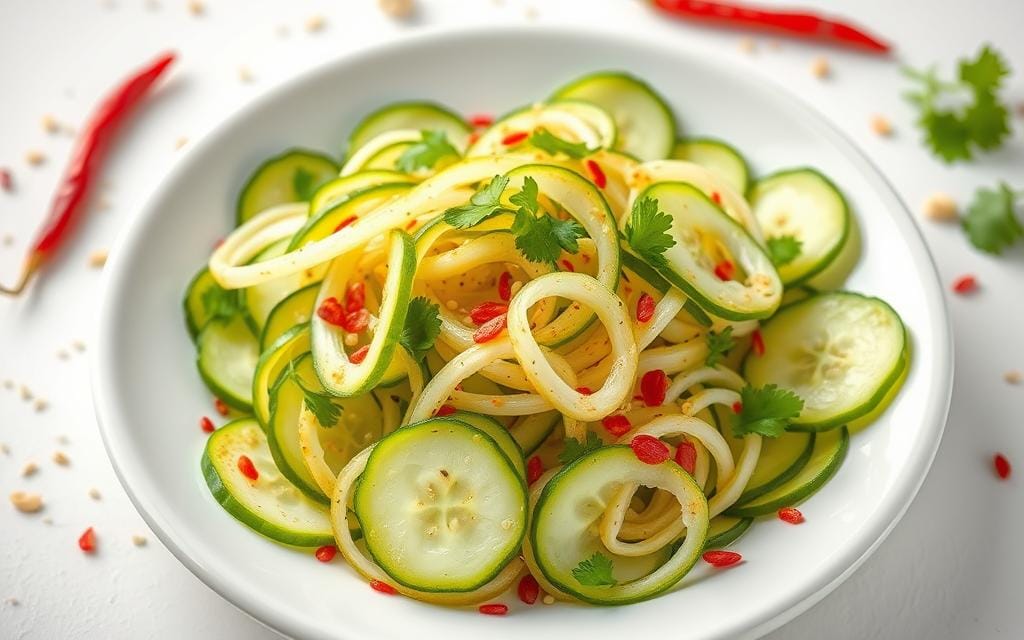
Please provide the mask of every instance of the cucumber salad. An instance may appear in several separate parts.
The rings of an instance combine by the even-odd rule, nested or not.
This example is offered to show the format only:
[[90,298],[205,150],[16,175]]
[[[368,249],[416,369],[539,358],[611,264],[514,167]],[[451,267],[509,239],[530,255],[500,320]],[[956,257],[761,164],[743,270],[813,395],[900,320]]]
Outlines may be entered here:
[[841,288],[859,253],[856,222],[839,187],[813,168],[783,168],[756,176],[738,150],[717,139],[687,136],[657,91],[628,73],[600,72],[569,82],[545,99],[496,118],[463,116],[432,102],[397,102],[366,116],[348,136],[342,163],[328,154],[293,148],[267,160],[254,171],[238,196],[235,227],[188,286],[184,306],[201,378],[234,418],[209,436],[200,466],[213,497],[232,517],[284,546],[339,550],[349,566],[379,590],[448,606],[481,604],[516,588],[528,603],[541,593],[566,601],[612,606],[642,601],[687,584],[683,579],[701,558],[735,543],[756,518],[791,509],[823,486],[841,465],[852,434],[877,417],[896,393],[909,365],[908,334],[899,316],[885,301]]

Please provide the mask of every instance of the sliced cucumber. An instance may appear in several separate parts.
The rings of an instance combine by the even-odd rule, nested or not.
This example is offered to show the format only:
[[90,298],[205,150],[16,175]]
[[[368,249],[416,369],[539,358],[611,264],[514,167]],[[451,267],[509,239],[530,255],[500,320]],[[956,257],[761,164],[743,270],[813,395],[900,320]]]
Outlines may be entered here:
[[240,193],[236,209],[236,223],[240,224],[269,207],[290,202],[308,202],[319,187],[337,176],[339,167],[335,161],[323,154],[309,150],[297,149],[290,149],[265,161],[249,178]]
[[525,457],[531,456],[545,441],[554,431],[562,419],[562,415],[556,411],[550,411],[523,416],[516,420],[508,429],[512,437],[518,444],[522,450]]
[[753,518],[739,518],[722,514],[711,519],[705,544],[703,549],[720,549],[733,543],[747,531],[753,522]]
[[621,72],[601,72],[584,76],[554,91],[554,99],[575,99],[594,103],[609,113],[615,122],[618,133],[615,148],[636,157],[643,161],[668,158],[672,151],[676,138],[676,124],[675,117],[665,101],[648,84],[629,74]]
[[430,130],[439,130],[444,132],[453,145],[460,149],[465,149],[471,128],[462,118],[450,110],[438,104],[426,102],[402,102],[392,104],[373,112],[365,117],[353,130],[348,141],[347,154],[350,156],[372,138],[384,132],[401,129]]
[[[261,338],[262,345],[262,333],[270,314],[277,305],[291,294],[318,279],[316,273],[305,271],[278,277],[244,289],[241,294],[253,329]],[[256,263],[275,258],[285,253],[291,238],[285,238],[272,244],[258,254],[251,262]]]
[[[604,605],[621,605],[648,599],[673,587],[692,567],[699,557],[706,539],[708,524],[707,501],[690,475],[677,465],[670,462],[653,465],[642,463],[628,446],[609,446],[590,453],[565,466],[548,481],[534,506],[530,527],[530,546],[535,561],[546,579],[560,590],[586,602]],[[688,532],[682,544],[666,561],[642,576],[627,576],[620,572],[628,565],[627,559],[610,553],[602,543],[597,530],[604,516],[606,507],[625,481],[668,490],[684,505],[682,517]],[[599,552],[611,558],[616,585],[595,586],[582,584],[573,573],[580,563]]]
[[463,422],[482,431],[493,439],[509,459],[520,474],[525,477],[525,463],[522,449],[506,428],[494,418],[477,413],[459,410],[449,416],[451,418]]
[[200,333],[197,340],[198,349],[197,364],[201,377],[213,393],[231,407],[243,412],[249,412],[252,407],[252,380],[259,356],[258,341],[241,314],[229,320],[214,319],[207,323]]
[[746,488],[734,504],[741,505],[753,501],[777,488],[797,475],[809,461],[813,451],[816,434],[808,433],[788,432],[776,438],[764,438],[760,456]]
[[749,168],[745,159],[734,147],[720,140],[708,138],[695,138],[681,141],[676,144],[671,156],[674,159],[689,161],[702,166],[713,171],[722,177],[740,194],[746,193],[749,182]]
[[415,144],[414,142],[399,142],[387,146],[382,149],[367,159],[366,163],[362,166],[362,170],[396,170],[398,161],[407,150]]
[[617,133],[615,122],[609,114],[594,104],[576,100],[557,100],[545,105],[531,105],[518,109],[503,117],[482,133],[466,153],[469,157],[500,154],[510,149],[502,141],[508,134],[519,132],[532,132],[539,128],[547,129],[557,136],[570,141],[583,143],[592,150],[600,148],[612,148],[616,141]]
[[282,372],[288,364],[300,355],[310,350],[310,333],[308,324],[301,324],[290,328],[262,353],[256,365],[252,386],[253,412],[259,423],[265,428],[269,425],[271,413],[271,392]]
[[761,179],[753,187],[750,194],[751,207],[768,243],[774,238],[789,236],[800,242],[800,252],[793,260],[778,267],[778,272],[785,285],[790,286],[806,281],[829,266],[839,254],[850,233],[851,218],[848,205],[836,186],[826,177],[814,169],[801,168],[783,171]]
[[260,347],[261,353],[265,352],[283,335],[295,327],[307,323],[313,312],[313,308],[319,288],[318,282],[306,286],[292,293],[278,303],[273,309],[267,318],[260,336]]
[[341,223],[350,220],[349,224],[358,224],[359,219],[394,198],[408,191],[412,185],[408,183],[385,183],[354,192],[333,205],[321,211],[293,235],[289,247],[289,251],[295,250],[313,242],[323,239],[336,232]]
[[[201,464],[203,475],[214,498],[228,513],[257,532],[275,541],[294,546],[313,547],[335,543],[328,511],[322,504],[309,500],[285,479],[276,468],[263,433],[255,420],[244,418],[232,422],[218,429],[208,438]],[[239,460],[242,455],[249,457],[259,476],[254,482],[239,470]]]
[[195,275],[188,286],[183,304],[185,312],[186,322],[190,336],[195,340],[215,312],[212,306],[212,299],[224,296],[234,296],[237,301],[238,292],[224,290],[217,283],[208,269],[204,268]]
[[315,217],[326,209],[339,203],[356,193],[377,185],[403,183],[411,184],[415,181],[405,174],[395,171],[379,170],[357,172],[351,175],[339,177],[325,184],[317,190],[310,202],[310,217]]
[[848,449],[850,435],[845,427],[833,430],[817,434],[813,451],[809,461],[798,474],[786,482],[756,499],[741,506],[735,506],[726,511],[726,514],[738,517],[754,517],[772,513],[781,508],[793,506],[809,497],[826,483],[841,465]]
[[803,399],[804,405],[800,416],[792,421],[790,428],[794,430],[820,431],[845,424],[876,409],[903,371],[907,357],[906,329],[898,315],[885,301],[848,292],[832,292],[817,295],[784,308],[761,327],[765,348],[764,355],[748,354],[744,362],[744,375],[754,387],[772,383],[791,390]]
[[[728,320],[758,319],[771,316],[780,304],[783,288],[776,271],[769,258],[744,228],[724,212],[694,186],[681,182],[660,182],[650,186],[638,196],[638,200],[649,198],[657,201],[660,210],[672,216],[671,236],[676,243],[662,254],[663,264],[655,265],[663,276],[708,312]],[[714,273],[719,260],[728,260],[743,271],[743,280],[722,280]],[[718,258],[709,254],[709,250],[718,253]]]
[[437,418],[401,428],[380,441],[372,450],[354,493],[354,510],[364,531],[366,547],[375,561],[395,581],[410,588],[432,592],[469,592],[487,583],[518,554],[527,525],[526,484],[497,443],[482,431],[457,420]]

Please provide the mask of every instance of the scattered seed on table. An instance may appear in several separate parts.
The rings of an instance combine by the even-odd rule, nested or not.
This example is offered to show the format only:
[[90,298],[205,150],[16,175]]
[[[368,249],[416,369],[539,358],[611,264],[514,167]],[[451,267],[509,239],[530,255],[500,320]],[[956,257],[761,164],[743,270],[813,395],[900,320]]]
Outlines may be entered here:
[[145,5],[146,10],[158,10],[162,7],[158,0],[146,0]]
[[876,114],[870,118],[870,125],[873,132],[882,137],[887,137],[891,136],[893,129],[890,121],[884,115]]
[[243,83],[251,83],[253,80],[253,76],[251,70],[247,67],[243,65],[238,68],[238,76],[239,80]]
[[5,443],[0,443],[0,454],[2,454],[6,456],[10,454],[10,450],[9,446]]
[[757,47],[756,41],[753,38],[745,37],[740,40],[739,45],[740,50],[744,53],[751,54],[756,53]]
[[61,360],[68,360],[70,356],[69,352],[65,349],[61,348],[56,352],[56,356]]
[[524,11],[524,15],[526,19],[531,21],[535,20],[539,18],[539,10],[534,6],[531,5],[526,7]]
[[4,235],[2,242],[4,246],[9,246],[13,245],[14,241],[14,236],[10,233]]
[[555,598],[549,594],[545,594],[542,599],[542,603],[546,605],[550,605],[555,603]]
[[1003,373],[1003,378],[1006,383],[1016,385],[1021,383],[1024,379],[1024,373],[1018,370],[1010,370]]
[[39,466],[33,461],[28,461],[23,467],[21,471],[21,477],[29,477],[33,475],[38,472]]
[[109,253],[107,249],[98,249],[90,253],[88,260],[90,266],[94,268],[102,268],[107,261]]
[[34,396],[32,392],[26,385],[23,384],[19,386],[19,395],[22,400],[27,402],[32,400]]
[[14,491],[9,496],[12,504],[17,510],[23,513],[33,513],[37,512],[43,508],[43,502],[40,494],[24,492],[25,491]]
[[72,347],[76,350],[83,353],[86,349],[85,343],[81,340],[74,340],[72,343]]
[[49,526],[53,524],[53,520],[51,517],[47,516],[42,518],[42,523]]
[[952,221],[958,219],[958,208],[954,199],[946,193],[937,191],[929,195],[925,200],[922,206],[922,213],[928,219],[934,221]]
[[44,153],[38,150],[31,150],[26,153],[25,158],[28,164],[32,166],[38,166],[42,164],[46,161],[46,157]]
[[413,0],[378,0],[378,4],[383,13],[394,19],[404,19],[409,17],[412,13],[414,9],[414,4]]
[[63,445],[67,445],[70,441],[67,435],[61,434],[63,435],[59,435],[56,439],[58,443]]
[[49,406],[48,401],[42,398],[36,398],[33,403],[33,409],[38,413],[45,411]]
[[7,597],[4,602],[8,605],[11,606],[19,606],[20,602],[16,597]]
[[147,539],[144,535],[135,534],[131,536],[131,540],[134,546],[139,547],[145,546],[147,543]]
[[306,32],[313,33],[321,31],[325,26],[326,22],[323,16],[319,15],[313,15],[308,18],[305,23]]
[[101,494],[97,488],[93,487],[88,490],[88,496],[92,499],[97,501],[101,499]]
[[10,390],[14,388],[14,383],[13,381],[9,379],[5,379],[3,382],[3,387],[8,390]]
[[811,71],[814,76],[820,79],[825,79],[831,75],[831,69],[827,58],[823,56],[819,56],[812,61],[811,67]]
[[50,114],[45,114],[41,120],[42,127],[46,133],[55,134],[59,132],[62,128],[61,124]]
[[202,16],[205,12],[205,4],[200,0],[189,0],[187,7],[190,14],[194,16]]
[[61,466],[68,466],[70,463],[70,459],[63,451],[57,450],[59,451],[55,451],[52,457],[53,462]]

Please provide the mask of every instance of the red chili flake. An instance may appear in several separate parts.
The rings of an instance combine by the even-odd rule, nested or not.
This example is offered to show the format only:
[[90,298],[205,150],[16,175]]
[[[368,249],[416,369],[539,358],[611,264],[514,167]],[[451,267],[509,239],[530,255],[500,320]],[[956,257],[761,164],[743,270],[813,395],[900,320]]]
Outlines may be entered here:
[[223,400],[218,397],[214,397],[214,403],[215,409],[220,416],[225,417],[229,415],[230,410],[227,404]]
[[365,284],[362,280],[349,284],[346,290],[345,297],[345,308],[347,312],[355,312],[365,307]]
[[608,432],[617,437],[626,433],[633,427],[627,417],[623,415],[611,415],[602,419],[602,425]]
[[503,314],[507,313],[508,307],[506,304],[498,302],[483,302],[472,309],[469,314],[472,321],[477,325],[481,325]]
[[798,509],[791,507],[786,507],[778,510],[777,514],[780,520],[794,525],[799,524],[804,522],[804,516]]
[[199,424],[203,432],[211,433],[216,429],[211,419],[205,416],[200,419]]
[[469,122],[473,127],[482,128],[491,126],[494,121],[494,117],[488,114],[476,114],[469,117]]
[[711,198],[714,203],[720,206],[721,206],[722,202],[722,199],[719,192],[717,191],[713,191],[711,195]]
[[405,226],[405,230],[407,230],[407,231],[412,229],[418,224],[418,220],[414,218],[409,221]]
[[588,387],[584,386],[581,386],[576,388],[577,392],[583,395],[590,395],[594,392]]
[[503,604],[486,604],[479,607],[479,612],[486,615],[501,616],[507,615],[508,607]]
[[1012,470],[1009,460],[1001,453],[996,453],[993,457],[993,464],[996,474],[1000,479],[1005,480],[1010,477]]
[[728,281],[732,279],[735,272],[735,266],[731,261],[725,260],[716,265],[714,269],[714,273],[721,281]]
[[695,468],[697,455],[696,448],[693,443],[683,440],[676,449],[675,459],[676,463],[691,475],[695,474]]
[[741,402],[737,401],[732,404],[731,408],[734,414],[739,414],[743,411],[743,406]]
[[323,563],[328,563],[334,558],[337,552],[337,547],[333,545],[325,545],[316,549],[315,556],[317,560]]
[[588,159],[585,164],[588,171],[595,185],[599,188],[604,189],[607,184],[607,178],[599,164],[595,161],[591,159]]
[[499,335],[506,328],[507,314],[502,314],[488,321],[479,327],[473,334],[473,339],[475,343],[480,344],[488,342]]
[[499,276],[498,283],[498,290],[499,298],[503,301],[508,302],[511,297],[511,288],[513,279],[511,273],[505,271]]
[[340,231],[342,229],[358,221],[356,216],[350,216],[343,220],[335,227],[334,232]]
[[81,535],[78,540],[78,545],[81,550],[86,553],[93,553],[96,548],[96,540],[93,527],[88,527]]
[[539,595],[540,589],[538,581],[531,575],[527,573],[520,581],[517,589],[520,600],[526,604],[533,605],[537,600]]
[[703,553],[702,557],[705,562],[719,568],[726,567],[736,564],[742,560],[742,556],[738,553],[730,551],[720,550],[711,550]]
[[369,326],[370,315],[368,310],[362,308],[349,313],[346,313],[342,321],[341,326],[344,330],[353,333],[359,333],[365,330]]
[[444,404],[437,409],[434,415],[438,417],[442,417],[454,414],[457,410],[453,405]]
[[543,463],[539,456],[534,455],[527,462],[526,475],[528,484],[531,484],[537,480],[544,472]]
[[238,457],[237,466],[239,470],[244,476],[253,481],[257,481],[259,477],[259,474],[252,461],[249,457],[243,454]]
[[963,295],[974,292],[978,287],[978,283],[976,277],[972,275],[965,275],[958,278],[953,282],[952,289],[955,293]]
[[481,136],[481,132],[477,131],[474,131],[469,134],[467,142],[470,146],[477,142]]
[[644,463],[653,465],[661,463],[669,459],[670,455],[669,447],[658,438],[645,434],[641,434],[636,436],[631,440],[630,445],[638,459]]
[[345,317],[345,311],[339,300],[335,297],[329,297],[323,301],[317,310],[318,317],[330,324],[337,326],[341,326]]
[[754,354],[760,357],[764,355],[765,351],[765,343],[760,329],[756,329],[751,333],[752,341],[752,347]]
[[641,377],[640,389],[642,398],[646,406],[659,406],[664,403],[668,384],[668,380],[664,370],[656,369],[647,372]]
[[394,587],[389,584],[376,580],[371,580],[369,584],[372,589],[381,593],[389,595],[396,595],[397,591]]
[[12,190],[13,186],[13,180],[12,175],[9,169],[4,168],[0,168],[0,189],[8,192]]
[[217,249],[221,247],[224,243],[225,242],[225,238],[218,238],[213,244],[213,249]]
[[529,132],[523,131],[510,133],[503,137],[501,141],[504,146],[511,146],[521,143],[529,137]]
[[369,349],[369,345],[365,345],[350,354],[349,355],[349,361],[354,364],[360,364],[365,358],[367,354]]
[[655,311],[656,303],[653,297],[647,293],[643,292],[637,302],[636,315],[637,321],[642,324],[649,322],[652,318]]
[[560,263],[564,271],[571,272],[575,272],[575,269],[572,263],[566,259],[562,259]]

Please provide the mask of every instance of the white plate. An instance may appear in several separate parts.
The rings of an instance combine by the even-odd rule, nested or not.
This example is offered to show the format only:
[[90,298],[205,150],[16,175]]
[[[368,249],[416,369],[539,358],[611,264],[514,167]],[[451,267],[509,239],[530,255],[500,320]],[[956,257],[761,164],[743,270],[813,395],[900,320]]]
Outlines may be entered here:
[[[286,84],[231,118],[193,149],[125,232],[108,265],[93,376],[96,405],[108,453],[130,497],[161,540],[200,579],[255,618],[288,635],[305,638],[448,639],[551,637],[625,638],[671,630],[673,637],[726,638],[764,634],[807,608],[848,577],[895,525],[921,484],[938,445],[948,406],[953,371],[949,324],[933,264],[904,207],[876,169],[824,119],[784,91],[695,52],[615,36],[564,30],[491,29],[426,35],[335,61]],[[307,555],[270,543],[234,520],[213,501],[198,468],[205,439],[196,422],[211,409],[211,398],[194,369],[194,350],[185,329],[180,302],[190,277],[208,256],[213,242],[231,229],[236,194],[247,174],[264,158],[296,144],[338,153],[348,131],[362,114],[392,100],[431,98],[463,111],[500,113],[541,98],[558,85],[582,73],[605,68],[625,69],[646,79],[669,99],[687,133],[713,135],[730,141],[746,154],[756,175],[795,165],[814,165],[832,178],[847,195],[864,234],[864,253],[848,288],[882,297],[896,308],[909,328],[914,346],[912,368],[901,394],[877,424],[853,437],[847,460],[834,479],[802,507],[808,522],[796,527],[770,519],[758,522],[737,545],[746,562],[716,574],[699,565],[679,590],[648,602],[615,609],[560,605],[526,608],[509,595],[510,616],[498,619],[375,593],[340,561],[326,567]]]

